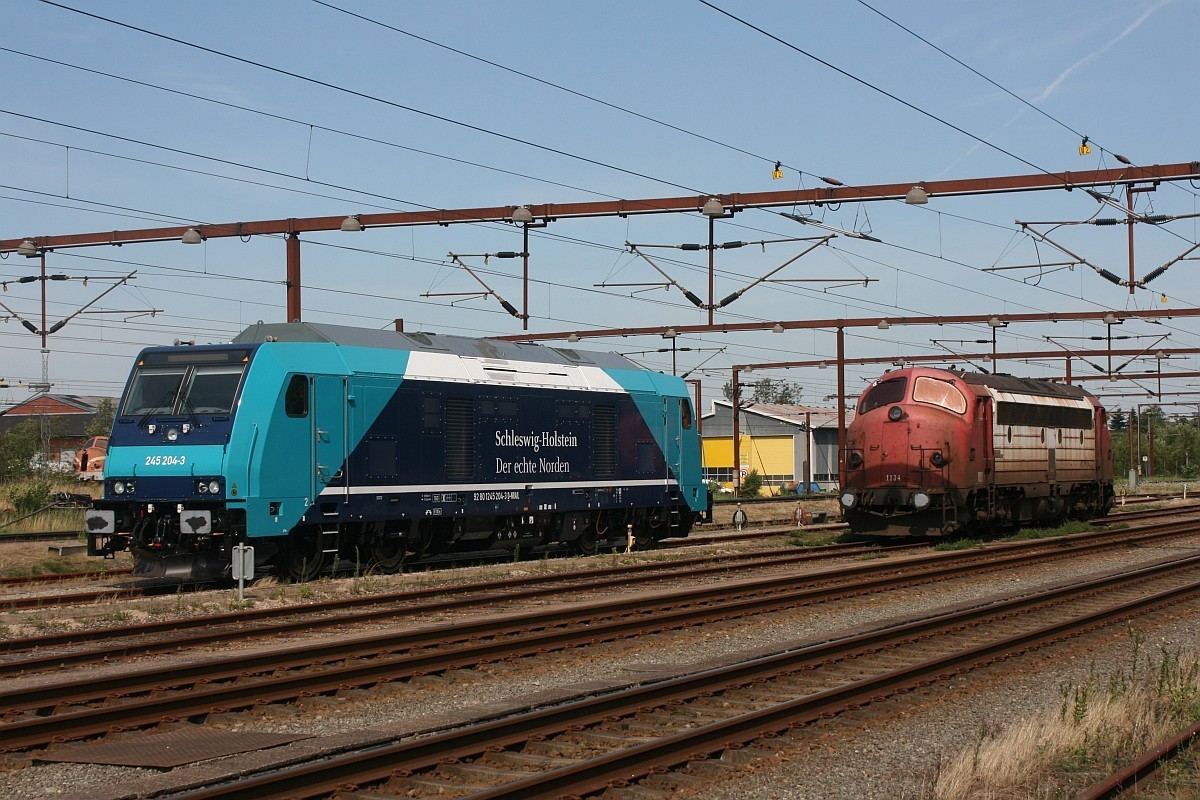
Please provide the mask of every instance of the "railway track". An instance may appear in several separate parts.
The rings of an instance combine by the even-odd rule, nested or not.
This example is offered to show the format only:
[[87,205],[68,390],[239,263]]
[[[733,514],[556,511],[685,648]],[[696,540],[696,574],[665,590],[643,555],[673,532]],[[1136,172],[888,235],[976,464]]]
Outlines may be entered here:
[[[0,597],[0,611],[12,611],[70,605],[82,605],[128,599],[156,597],[222,588],[229,584],[164,582],[158,580],[132,586],[111,586],[96,590],[31,596]],[[680,539],[664,540],[663,549],[731,543],[772,537],[795,532],[796,528],[782,521],[766,523],[741,532]],[[132,577],[132,569],[111,569],[84,572],[56,573],[11,577],[0,577],[0,588],[63,583],[75,581],[91,581]],[[461,566],[461,561],[446,560],[436,564],[419,564],[414,566],[431,569]],[[808,530],[842,530],[845,525],[835,524],[823,526],[810,526]]]
[[[157,582],[131,586],[113,586],[90,591],[73,591],[66,593],[0,598],[0,612],[47,608],[70,605],[83,605],[130,599],[159,597],[214,589],[211,583],[186,584]],[[666,549],[741,542],[795,533],[798,529],[788,520],[770,520],[743,531],[664,540],[662,547]],[[60,573],[18,577],[0,578],[0,587],[20,586],[129,577],[133,572],[128,569],[112,569],[86,572]],[[1197,505],[1115,513],[1093,520],[1093,524],[1102,525],[1146,520],[1179,515],[1197,507]],[[803,530],[809,532],[815,531],[844,532],[847,528],[842,522],[806,526]],[[445,562],[444,567],[456,566],[455,562]],[[930,543],[933,539],[919,539],[920,543]]]
[[[619,566],[553,576],[520,577],[456,586],[450,599],[446,587],[435,587],[367,597],[354,597],[307,604],[290,609],[271,608],[100,629],[0,640],[0,653],[55,651],[52,655],[0,661],[0,677],[65,666],[101,662],[135,653],[147,654],[274,635],[309,633],[325,628],[392,620],[398,616],[493,608],[499,602],[510,602],[585,591],[636,587],[641,584],[697,578],[775,567],[794,567],[836,558],[905,552],[920,546],[907,544],[879,547],[859,543],[746,554]],[[64,654],[60,648],[86,643],[87,649]],[[162,640],[146,642],[147,637],[163,636]]]
[[[408,679],[650,634],[746,618],[766,613],[1048,561],[1196,532],[1195,519],[1119,534],[1083,534],[1063,540],[1015,543],[987,550],[934,553],[884,565],[874,560],[815,574],[797,575],[793,573],[720,583],[630,598],[625,596],[559,607],[549,616],[544,609],[446,623],[205,660],[184,665],[137,669],[104,677],[89,677],[0,692],[0,708],[9,709],[0,726],[0,749],[42,748],[52,741],[102,736],[114,726],[142,728],[177,719],[200,719],[214,713],[294,701],[302,697],[350,692]],[[37,656],[4,663],[5,675],[63,664],[112,659],[121,655],[172,650],[198,642],[231,641],[237,630],[201,632],[188,643],[178,637],[165,637],[141,644]],[[421,614],[456,600],[404,609]],[[349,619],[340,615],[321,624],[347,625]],[[374,617],[399,613],[393,609],[374,609]],[[264,629],[241,632],[261,641]],[[296,621],[290,626],[310,625],[312,621]]]
[[266,772],[174,795],[181,800],[221,800],[328,797],[469,797],[473,800],[535,800],[603,794],[607,798],[640,797],[639,786],[665,792],[703,784],[715,770],[754,760],[756,746],[774,750],[776,737],[803,740],[806,728],[859,708],[895,702],[905,694],[953,680],[960,683],[964,675],[1175,605],[1200,599],[1200,556],[1190,556],[953,613],[921,619],[733,665],[586,698],[405,741],[389,741],[303,763],[278,766]]
[[1129,792],[1136,793],[1139,788],[1145,788],[1147,781],[1153,780],[1156,773],[1174,759],[1189,753],[1195,746],[1200,735],[1200,721],[1165,741],[1160,742],[1148,749],[1132,762],[1101,781],[1076,795],[1075,800],[1113,800]]
[[[788,568],[835,558],[888,555],[924,548],[924,543],[902,543],[884,546],[848,543],[806,548],[715,556],[596,569],[555,576],[535,576],[480,582],[456,587],[453,599],[444,599],[445,588],[431,588],[313,603],[289,609],[276,608],[140,623],[136,625],[0,640],[0,654],[52,650],[54,655],[0,661],[0,676],[125,657],[131,653],[151,653],[268,636],[313,632],[323,628],[384,621],[407,615],[440,613],[492,607],[498,601],[512,602],[575,592],[632,587],[643,584],[773,568]],[[1063,538],[1075,547],[1118,546],[1134,539],[1174,535],[1172,526],[1127,532],[1116,538],[1106,531]],[[93,592],[97,602],[120,596],[110,591]],[[59,648],[87,643],[88,648],[65,654]],[[954,554],[933,554],[932,560],[946,560]],[[1045,540],[1024,545],[1035,549],[1046,546]],[[21,598],[19,602],[33,603],[35,598]],[[158,637],[162,640],[147,642],[147,637]]]

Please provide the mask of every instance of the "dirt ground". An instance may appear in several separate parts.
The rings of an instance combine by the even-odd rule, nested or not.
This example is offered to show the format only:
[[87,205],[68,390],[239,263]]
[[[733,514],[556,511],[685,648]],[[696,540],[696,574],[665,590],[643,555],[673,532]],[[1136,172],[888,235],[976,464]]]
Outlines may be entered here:
[[[756,502],[743,504],[742,507],[746,512],[748,520],[752,523],[794,518],[797,507],[810,514],[823,512],[827,514],[827,522],[840,522],[840,511],[836,496],[831,495],[817,499],[787,499],[769,502]],[[714,504],[713,515],[715,524],[729,524],[738,505],[734,502],[719,502]]]
[[57,549],[58,545],[78,545],[82,542],[65,536],[62,542],[18,542],[0,543],[0,576],[23,576],[33,574],[91,571],[106,569],[131,568],[132,562],[129,553],[123,553],[112,559],[88,558],[86,551],[72,552],[60,555]]

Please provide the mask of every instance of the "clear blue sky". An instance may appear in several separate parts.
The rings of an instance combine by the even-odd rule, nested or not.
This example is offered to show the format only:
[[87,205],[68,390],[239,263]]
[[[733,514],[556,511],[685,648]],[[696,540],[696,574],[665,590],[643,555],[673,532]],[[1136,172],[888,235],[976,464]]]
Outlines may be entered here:
[[[694,0],[591,3],[399,3],[374,0],[63,4],[310,79],[293,77],[33,0],[1,0],[7,30],[0,63],[0,238],[435,207],[452,208],[813,187],[815,174],[869,184],[1115,167],[1114,152],[1142,165],[1197,160],[1194,35],[1200,28],[1200,4],[1192,0],[1094,0],[1087,2],[713,2],[716,6],[988,143],[981,143]],[[763,284],[717,315],[719,321],[1140,308],[1191,308],[1200,300],[1195,262],[1181,262],[1134,297],[1083,267],[1049,273],[980,271],[987,267],[1065,260],[1019,233],[1013,222],[1116,217],[1082,192],[1057,192],[935,200],[921,208],[893,202],[800,211],[844,230],[869,231],[885,244],[839,237],[776,277],[878,279],[869,285]],[[49,272],[97,278],[139,270],[131,288],[118,288],[90,309],[131,312],[78,316],[51,338],[50,377],[59,393],[116,394],[139,347],[178,340],[224,341],[252,322],[284,320],[284,244],[264,238],[61,250],[48,256]],[[492,300],[421,296],[477,289],[471,276],[447,263],[446,254],[520,250],[519,230],[502,224],[306,235],[303,253],[304,319],[381,328],[402,317],[408,329],[471,335],[511,334],[521,327]],[[598,283],[656,282],[658,274],[622,249],[625,241],[666,244],[705,241],[708,224],[698,214],[555,222],[531,242],[531,331],[701,323],[706,318],[676,291],[595,287]],[[708,398],[728,379],[729,364],[832,356],[832,332],[680,337],[679,372],[704,364]],[[848,356],[933,353],[931,339],[972,340],[991,336],[987,327],[897,328],[848,335]],[[716,298],[737,290],[799,252],[796,243],[718,252]],[[1073,226],[1051,235],[1087,260],[1122,276],[1128,272],[1124,227]],[[13,384],[41,378],[39,340],[11,319],[0,327],[0,376]],[[1139,276],[1197,242],[1195,218],[1137,230]],[[815,232],[768,212],[746,211],[718,224],[717,241],[809,236]],[[999,349],[1059,351],[1044,338],[1103,335],[1103,324],[1016,325],[999,332]],[[1139,196],[1139,211],[1173,216],[1200,213],[1200,189],[1184,183]],[[1176,320],[1165,326],[1130,322],[1114,332],[1179,346],[1200,347],[1200,324]],[[64,318],[107,287],[98,281],[49,283],[49,323]],[[659,250],[660,262],[685,288],[706,295],[705,253]],[[652,367],[672,367],[661,338],[590,340],[585,347],[626,352]],[[520,305],[519,261],[469,262],[499,294]],[[834,389],[832,370],[769,373],[805,386],[803,401],[818,403]],[[38,284],[14,284],[0,302],[39,322]],[[1032,110],[880,15],[878,10],[1053,117]],[[38,263],[14,255],[0,262],[0,281],[33,274]],[[509,72],[496,64],[680,128],[682,132]],[[1001,365],[1008,372],[1033,375],[1061,373],[1059,362]],[[850,371],[854,391],[882,370],[865,366]],[[1093,153],[1081,158],[1074,129],[1092,138]],[[1171,359],[1168,370],[1197,369],[1197,358]],[[29,395],[0,388],[0,406]],[[1179,379],[1163,389],[1182,390],[1200,381]]]

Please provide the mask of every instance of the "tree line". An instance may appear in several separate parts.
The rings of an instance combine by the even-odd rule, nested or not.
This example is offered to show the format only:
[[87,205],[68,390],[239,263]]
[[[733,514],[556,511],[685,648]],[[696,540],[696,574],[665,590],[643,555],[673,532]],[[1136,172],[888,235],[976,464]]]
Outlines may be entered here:
[[1200,416],[1193,414],[1168,414],[1157,406],[1149,406],[1127,412],[1116,410],[1109,414],[1109,428],[1112,436],[1114,476],[1118,479],[1128,474],[1131,463],[1141,478],[1172,478],[1182,480],[1194,480],[1200,475]]

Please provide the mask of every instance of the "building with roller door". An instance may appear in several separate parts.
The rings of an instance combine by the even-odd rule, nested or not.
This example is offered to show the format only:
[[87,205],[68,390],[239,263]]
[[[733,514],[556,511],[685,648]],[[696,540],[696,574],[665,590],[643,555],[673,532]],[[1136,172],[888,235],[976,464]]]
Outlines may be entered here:
[[[764,493],[774,494],[795,489],[802,492],[807,484],[811,490],[828,491],[837,490],[838,472],[837,408],[750,402],[741,409],[739,422],[740,446],[738,469],[743,477],[754,469],[763,477]],[[722,399],[714,401],[709,412],[701,416],[704,478],[732,490],[734,477],[732,401]],[[854,412],[848,410],[846,420],[848,424]]]

